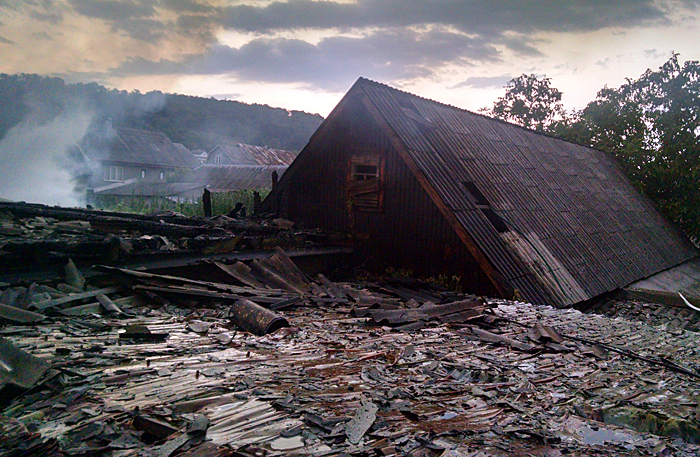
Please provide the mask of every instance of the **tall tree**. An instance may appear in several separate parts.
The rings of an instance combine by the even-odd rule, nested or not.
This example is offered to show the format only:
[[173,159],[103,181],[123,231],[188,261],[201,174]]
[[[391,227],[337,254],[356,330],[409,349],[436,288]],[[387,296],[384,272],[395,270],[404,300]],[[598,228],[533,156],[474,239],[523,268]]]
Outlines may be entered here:
[[483,111],[497,118],[515,123],[527,128],[533,128],[538,131],[543,131],[553,122],[565,114],[561,100],[562,93],[557,89],[551,86],[551,79],[546,77],[539,78],[533,74],[528,75],[524,74],[510,80],[505,87],[506,91],[505,95],[496,101],[492,109]]
[[700,240],[700,64],[696,61],[679,62],[678,54],[674,54],[657,71],[648,70],[636,80],[628,79],[626,83],[616,89],[605,87],[598,93],[597,98],[565,122],[555,123],[549,132],[567,139],[577,141],[608,152],[614,155],[630,178],[676,223],[691,237]]

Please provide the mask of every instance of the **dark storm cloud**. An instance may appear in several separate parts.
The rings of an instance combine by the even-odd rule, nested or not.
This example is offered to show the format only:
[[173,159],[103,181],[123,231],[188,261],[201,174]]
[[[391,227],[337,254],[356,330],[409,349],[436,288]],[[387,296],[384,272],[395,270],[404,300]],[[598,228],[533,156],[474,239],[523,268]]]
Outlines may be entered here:
[[[242,80],[302,83],[330,90],[343,90],[359,75],[388,82],[418,77],[434,76],[449,64],[465,66],[499,60],[504,51],[527,57],[541,57],[540,43],[533,38],[537,32],[587,32],[609,27],[625,28],[669,24],[672,16],[682,7],[689,11],[699,4],[700,0],[502,0],[359,0],[353,3],[303,0],[240,3],[210,0],[65,0],[77,14],[107,22],[113,29],[145,42],[164,43],[168,40],[183,40],[183,48],[199,54],[152,61],[131,57],[104,76],[171,74],[231,74]],[[252,33],[255,38],[238,49],[219,44],[216,38],[221,30]],[[282,38],[300,30],[320,30],[327,34],[350,31],[360,37],[337,36],[325,38],[315,44],[300,39]],[[26,0],[48,20],[56,11],[52,0]],[[54,6],[43,10],[36,5]],[[473,84],[486,84],[474,78]]]
[[303,28],[328,28],[401,27],[425,24],[438,24],[449,25],[466,32],[492,35],[507,31],[530,33],[534,31],[590,31],[609,26],[628,26],[668,21],[665,12],[655,5],[654,0],[621,0],[614,2],[606,0],[539,0],[527,1],[495,0],[488,2],[476,0],[360,0],[352,4],[344,4],[328,1],[292,0],[288,2],[274,2],[264,6],[239,5],[228,8],[223,21],[225,26],[233,29],[259,32]]
[[379,31],[362,38],[346,37],[331,37],[323,39],[316,45],[302,40],[281,38],[258,38],[238,48],[218,44],[212,47],[206,56],[192,56],[181,62],[163,60],[156,62],[132,58],[113,71],[114,75],[187,73],[192,74],[233,74],[244,80],[284,83],[300,82],[330,90],[344,90],[360,75],[385,81],[392,81],[430,75],[446,63],[457,63],[466,64],[499,60],[498,50],[482,40],[442,30],[434,30],[421,33],[405,29],[388,31]]
[[[194,0],[67,0],[75,12],[85,17],[102,20],[111,25],[113,31],[120,31],[135,39],[148,42],[158,42],[172,37],[177,34],[187,37],[195,38],[201,42],[211,42],[217,29],[221,27],[217,19],[219,9],[207,3]],[[174,18],[163,19],[162,12],[174,13]]]
[[193,0],[170,0],[163,3],[162,7],[169,10],[182,13],[182,12],[191,13],[212,13],[217,11],[217,8],[206,3]]
[[155,42],[167,36],[167,32],[172,28],[172,24],[163,23],[153,19],[140,19],[136,20],[123,21],[117,24],[113,24],[114,28],[125,32],[133,38],[144,41]]
[[30,12],[30,17],[39,21],[47,22],[54,25],[61,23],[63,19],[63,15],[59,13],[47,13],[36,11]]
[[508,82],[512,79],[512,76],[502,75],[504,76],[486,77],[471,77],[451,87],[452,89],[456,89],[466,87],[485,89],[492,89],[505,87]]
[[[287,2],[276,1],[259,7],[246,4],[224,7],[214,6],[213,2],[189,0],[67,0],[77,13],[110,22],[114,28],[124,31],[139,39],[152,39],[159,32],[145,33],[144,28],[133,24],[155,19],[158,9],[176,12],[178,24],[196,26],[198,35],[203,33],[213,36],[216,28],[222,27],[234,30],[261,33],[273,33],[280,30],[345,28],[389,28],[434,25],[450,26],[468,34],[478,34],[483,37],[501,37],[504,32],[532,33],[539,31],[589,31],[611,26],[630,26],[669,22],[668,12],[657,6],[655,0],[541,0],[526,1],[494,0],[487,2],[480,0],[359,0],[355,3],[339,3],[332,1],[291,0]],[[525,45],[518,47],[513,43],[506,43],[516,51],[533,54],[537,52],[536,47]],[[699,0],[675,0],[683,4],[697,5]]]
[[112,70],[108,73],[114,76],[127,76],[142,75],[146,76],[176,74],[194,74],[193,69],[197,67],[194,63],[202,57],[193,56],[189,56],[181,61],[176,61],[165,59],[161,59],[157,61],[153,61],[137,57],[129,57],[121,64],[116,68]]
[[154,42],[166,37],[166,33],[174,24],[158,20],[156,7],[160,2],[156,0],[68,0],[74,11],[86,17],[103,20],[110,24],[114,31],[121,31],[138,40]]
[[670,56],[667,53],[661,52],[656,49],[648,49],[643,51],[644,57],[647,58],[655,59],[659,59]]
[[543,54],[535,47],[531,41],[524,37],[506,37],[500,40],[508,49],[519,55],[526,56],[542,56]]
[[62,6],[58,4],[55,0],[0,0],[0,12],[5,11],[21,12],[29,15],[30,18],[41,22],[46,22],[54,25],[62,22],[63,16]]
[[154,7],[155,1],[150,0],[68,0],[75,11],[85,16],[110,21],[122,21],[128,19],[139,19],[152,17],[156,11]]

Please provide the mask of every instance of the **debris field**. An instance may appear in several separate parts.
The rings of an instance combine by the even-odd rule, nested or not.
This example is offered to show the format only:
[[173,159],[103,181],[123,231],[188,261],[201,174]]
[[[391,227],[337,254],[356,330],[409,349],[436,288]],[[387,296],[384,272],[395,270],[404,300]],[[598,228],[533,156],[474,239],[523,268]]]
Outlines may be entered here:
[[[262,259],[201,262],[168,274],[104,263],[90,267],[91,275],[85,275],[71,258],[62,258],[62,278],[23,285],[4,283],[0,297],[0,456],[271,456],[275,455],[452,456],[694,456],[700,453],[698,389],[700,385],[700,337],[687,329],[524,303],[466,295],[407,278],[377,278],[334,281],[319,273],[310,278],[279,246]],[[21,225],[15,218],[3,227]]]

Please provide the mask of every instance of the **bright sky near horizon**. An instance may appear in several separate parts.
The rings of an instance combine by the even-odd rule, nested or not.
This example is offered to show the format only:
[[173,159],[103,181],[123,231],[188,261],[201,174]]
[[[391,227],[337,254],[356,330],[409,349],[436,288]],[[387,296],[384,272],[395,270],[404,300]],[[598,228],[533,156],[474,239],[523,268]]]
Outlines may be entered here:
[[242,0],[0,0],[0,73],[34,73],[61,77],[70,82],[96,82],[111,88],[147,92],[152,90],[238,100],[327,115],[359,75],[432,99],[473,110],[492,105],[508,80],[524,73],[546,75],[563,94],[566,109],[583,108],[603,86],[617,87],[627,78],[637,78],[648,68],[656,69],[677,51],[681,61],[700,60],[700,0],[534,0],[530,1],[408,0]]

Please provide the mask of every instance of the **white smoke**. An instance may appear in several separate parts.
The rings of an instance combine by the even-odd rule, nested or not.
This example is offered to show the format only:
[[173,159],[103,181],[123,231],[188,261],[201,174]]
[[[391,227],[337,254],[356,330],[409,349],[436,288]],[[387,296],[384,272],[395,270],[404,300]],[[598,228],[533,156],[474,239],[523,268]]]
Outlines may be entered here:
[[39,123],[30,116],[8,131],[0,143],[0,197],[9,200],[65,206],[81,206],[84,202],[84,195],[79,194],[73,181],[74,166],[68,156],[68,150],[79,142],[85,134],[93,115],[80,108],[73,107],[47,122]]

